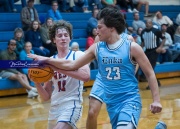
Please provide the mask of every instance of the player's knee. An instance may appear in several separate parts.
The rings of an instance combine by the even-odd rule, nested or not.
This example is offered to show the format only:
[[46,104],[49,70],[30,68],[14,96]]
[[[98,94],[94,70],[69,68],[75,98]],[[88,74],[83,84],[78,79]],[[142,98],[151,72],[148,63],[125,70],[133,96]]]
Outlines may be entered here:
[[94,109],[96,108],[90,107],[89,111],[88,112],[88,117],[91,118],[96,118],[98,115],[98,110]]

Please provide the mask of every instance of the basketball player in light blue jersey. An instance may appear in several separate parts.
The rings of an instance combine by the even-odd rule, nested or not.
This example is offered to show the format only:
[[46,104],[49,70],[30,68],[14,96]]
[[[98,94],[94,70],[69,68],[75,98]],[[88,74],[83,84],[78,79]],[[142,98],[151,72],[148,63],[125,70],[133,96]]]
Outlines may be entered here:
[[[90,96],[89,99],[89,108],[87,120],[86,125],[86,129],[97,129],[97,118],[100,111],[101,107],[103,103],[104,95],[104,90],[103,85],[102,83],[100,74],[99,73],[96,75],[96,79],[93,85],[89,96]],[[129,40],[131,42],[135,41],[134,40],[132,36],[128,34],[125,33],[121,33],[120,36],[120,38],[127,40]],[[98,35],[95,39],[96,44],[98,41],[99,43],[99,39]],[[137,72],[137,69],[136,70]]]
[[160,99],[158,86],[156,78],[152,68],[149,62],[142,49],[138,44],[122,38],[119,36],[124,30],[125,26],[125,22],[122,15],[119,10],[114,7],[106,7],[100,11],[97,18],[98,20],[98,26],[97,31],[100,42],[92,45],[86,52],[83,56],[74,61],[66,60],[61,59],[57,60],[51,58],[34,55],[31,54],[28,56],[37,60],[43,60],[43,62],[47,63],[51,66],[66,70],[76,70],[81,67],[90,62],[97,57],[98,65],[98,72],[99,74],[96,79],[95,83],[98,82],[98,84],[102,86],[104,90],[103,93],[104,93],[103,100],[107,105],[107,109],[112,127],[112,129],[136,129],[138,124],[142,107],[141,102],[141,98],[139,92],[138,86],[138,82],[135,77],[135,64],[138,63],[140,67],[145,74],[152,92],[153,101],[149,108],[152,113],[158,113],[162,111],[162,106],[160,103]]

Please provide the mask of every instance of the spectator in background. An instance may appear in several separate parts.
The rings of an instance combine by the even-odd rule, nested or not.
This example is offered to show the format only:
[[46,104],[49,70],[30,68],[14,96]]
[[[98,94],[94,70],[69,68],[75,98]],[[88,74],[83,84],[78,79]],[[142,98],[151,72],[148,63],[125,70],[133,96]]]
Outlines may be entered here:
[[160,54],[159,55],[159,63],[161,64],[165,62],[171,62],[172,60],[172,56],[170,51],[169,50],[169,45],[170,47],[173,43],[173,42],[171,38],[170,34],[169,34],[165,31],[167,31],[167,25],[166,24],[162,24],[161,27],[161,31],[166,40],[165,41],[164,45]]
[[[4,69],[2,70],[1,68],[0,75],[1,77],[10,79],[11,80],[17,80],[25,89],[26,87],[26,90],[28,94],[28,98],[32,98],[33,97],[38,96],[37,91],[38,90],[30,85],[26,75],[13,68],[14,69],[10,68],[7,68],[9,69]],[[8,42],[8,46],[7,50],[2,51],[0,54],[0,60],[16,60],[16,55],[15,51],[16,47],[16,41],[12,39]]]
[[168,28],[167,27],[167,31],[171,36],[172,40],[173,40],[173,36],[175,31],[172,20],[167,16],[163,16],[161,11],[157,11],[153,19],[153,22],[160,26],[163,24],[167,24]]
[[97,28],[98,23],[97,20],[97,15],[99,12],[100,11],[96,8],[94,8],[92,12],[92,17],[88,20],[87,25],[87,33],[91,33],[91,32],[93,28]]
[[79,44],[77,42],[73,42],[71,45],[71,50],[74,51],[79,51],[80,49],[79,48]]
[[116,0],[103,0],[101,1],[104,6],[116,6],[117,2]]
[[180,26],[180,12],[177,16],[176,20],[176,24]]
[[180,26],[178,26],[175,32],[174,37],[174,43],[180,43]]
[[139,12],[143,4],[145,7],[145,15],[144,16],[146,17],[151,16],[153,16],[149,14],[149,2],[148,1],[140,0],[133,0],[133,4],[137,5],[137,9]]
[[92,29],[91,32],[88,33],[88,37],[86,43],[86,50],[93,44],[95,43],[95,38],[97,35],[97,28],[96,27]]
[[24,42],[25,44],[24,39],[24,33],[22,29],[20,28],[16,28],[14,31],[14,38],[16,41],[16,48],[15,52],[16,52],[17,59],[19,59],[19,55],[22,50],[24,49]]
[[[132,1],[133,0],[117,0],[117,4],[121,6],[120,7],[121,9],[125,9],[126,11],[131,13],[135,12],[139,12],[140,11],[136,10]],[[130,7],[130,8],[129,9],[129,7]]]
[[39,29],[40,31],[40,25],[38,21],[33,21],[32,24],[31,29],[26,32],[25,36],[25,40],[26,42],[28,41],[32,43],[32,49],[35,53],[36,54],[48,57],[50,53],[51,52],[47,49],[43,47],[43,43],[41,37]]
[[4,12],[11,12],[9,5],[9,1],[7,0],[0,0],[0,7],[2,7]]
[[56,22],[63,19],[62,18],[60,11],[58,9],[58,2],[57,1],[53,1],[51,5],[52,8],[49,10],[48,10],[47,14],[47,18],[52,18],[54,22]]
[[84,0],[83,11],[85,13],[89,13],[93,11],[88,10],[89,4],[88,6],[89,2],[88,0]]
[[89,4],[91,4],[93,7],[93,9],[102,9],[102,5],[101,0],[88,0]]
[[50,52],[50,56],[54,55],[57,51],[57,49],[55,45],[55,44],[52,43],[50,38],[49,35],[49,31],[52,27],[54,24],[52,18],[50,18],[46,19],[46,22],[41,26],[40,31],[41,38],[43,43],[43,48],[44,46],[47,50],[48,48]]
[[26,31],[30,28],[33,21],[35,20],[39,22],[40,22],[39,19],[39,17],[37,11],[34,7],[34,0],[28,0],[27,3],[28,3],[27,6],[22,9],[21,14],[22,27],[24,31]]
[[[32,46],[31,42],[26,42],[24,45],[24,49],[20,52],[19,57],[20,60],[34,60],[32,59],[27,57],[27,54],[31,54],[29,53],[34,54],[34,51],[32,50]],[[22,68],[21,70],[23,74],[28,75],[28,68]],[[28,77],[28,79],[30,83],[30,84],[34,86],[34,84]]]
[[17,8],[16,10],[14,3],[14,0],[7,0],[9,1],[9,5],[11,12],[17,12]]
[[[146,28],[142,31],[141,36],[142,43],[141,46],[146,48],[145,53],[150,62],[153,69],[155,68],[158,57],[161,52],[165,42],[165,37],[163,36],[161,31],[155,28],[153,28],[153,24],[151,19],[147,19],[146,24]],[[159,81],[158,82],[159,87],[161,85]],[[150,89],[148,85],[146,88],[146,89]],[[161,42],[160,43],[160,38],[163,41]],[[157,38],[154,38],[155,37]]]
[[146,26],[144,22],[145,21],[139,20],[139,14],[140,13],[136,12],[134,14],[134,19],[132,23],[133,30],[136,32],[137,32],[137,29],[140,28],[145,29],[146,27]]

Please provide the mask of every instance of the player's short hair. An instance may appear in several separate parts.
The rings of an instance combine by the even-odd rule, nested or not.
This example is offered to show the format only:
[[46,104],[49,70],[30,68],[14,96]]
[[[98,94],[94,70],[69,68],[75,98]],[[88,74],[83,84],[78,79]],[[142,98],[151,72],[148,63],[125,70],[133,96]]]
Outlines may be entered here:
[[108,28],[113,27],[116,29],[119,34],[121,34],[125,29],[126,23],[122,14],[118,8],[116,7],[109,6],[107,7],[106,7],[99,12],[97,18],[99,20],[103,19],[104,23]]

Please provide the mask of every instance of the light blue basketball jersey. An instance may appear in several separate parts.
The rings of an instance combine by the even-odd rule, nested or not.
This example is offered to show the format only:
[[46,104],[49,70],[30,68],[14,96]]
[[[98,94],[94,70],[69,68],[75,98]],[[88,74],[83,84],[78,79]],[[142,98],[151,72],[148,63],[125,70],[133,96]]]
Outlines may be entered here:
[[[135,76],[135,64],[131,59],[130,53],[131,43],[127,38],[128,35],[120,35],[119,46],[118,46],[114,49],[110,49],[106,43],[107,42],[101,42],[97,43],[97,50],[96,57],[98,62],[99,72],[104,89],[104,101],[106,104],[112,126],[113,129],[114,129],[120,124],[125,121],[128,122],[133,121],[134,124],[136,128],[140,115],[141,109],[141,101],[138,86],[138,82]],[[131,107],[131,105],[138,105],[138,112],[132,108]],[[126,112],[127,115],[122,114],[121,112],[122,110]],[[131,110],[127,110],[123,108],[127,106],[128,107],[127,109],[133,109]]]
[[98,52],[97,50],[97,55],[99,71],[100,74],[104,85],[105,99],[105,103],[107,104],[111,104],[119,102],[123,103],[121,102],[131,101],[136,95],[139,92],[137,79],[135,77],[135,64],[133,64],[133,62],[130,58],[130,47],[131,43],[127,40],[127,37],[124,41],[121,37],[121,41],[120,45],[117,48],[113,49],[109,49],[106,43],[104,42],[100,42],[97,44]]

